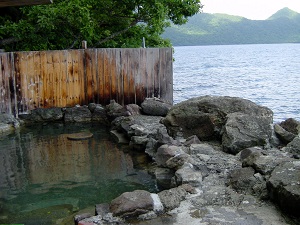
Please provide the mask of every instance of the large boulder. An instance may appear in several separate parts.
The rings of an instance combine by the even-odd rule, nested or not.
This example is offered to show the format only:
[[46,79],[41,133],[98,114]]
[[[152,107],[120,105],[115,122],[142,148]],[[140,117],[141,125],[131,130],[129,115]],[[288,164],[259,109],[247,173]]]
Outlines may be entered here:
[[[229,152],[237,152],[244,148],[263,144],[270,138],[272,131],[270,124],[273,124],[273,113],[269,108],[258,105],[248,100],[236,97],[204,96],[187,100],[176,105],[171,108],[167,115],[162,121],[167,128],[170,135],[174,137],[179,136],[186,138],[195,134],[200,140],[211,140],[215,139],[220,140],[222,139],[222,135],[226,135],[223,141],[225,145],[225,150]],[[243,127],[242,134],[237,131]],[[228,123],[227,127],[224,126]]]
[[154,203],[150,193],[146,191],[142,190],[136,190],[132,192],[126,192],[121,195],[112,201],[110,207],[110,211],[112,212],[114,216],[127,217],[132,217],[147,213],[148,212],[153,210],[154,208]]
[[242,149],[255,146],[262,146],[267,145],[272,135],[272,130],[270,122],[271,122],[269,118],[264,116],[256,115],[252,115],[238,112],[236,113],[232,113],[227,115],[227,120],[224,126],[222,139],[223,151],[235,154],[241,151]]
[[156,98],[147,98],[142,102],[141,107],[144,114],[155,116],[166,116],[172,105],[161,100]]
[[300,213],[300,179],[299,181],[300,175],[300,162],[298,159],[297,161],[285,162],[276,167],[272,173],[267,185],[270,197],[273,201],[277,202],[281,209],[290,214],[296,217],[300,218],[299,211]]
[[92,117],[92,114],[88,107],[84,106],[80,107],[81,106],[74,106],[76,107],[66,108],[65,112],[64,121],[67,122],[90,122]]

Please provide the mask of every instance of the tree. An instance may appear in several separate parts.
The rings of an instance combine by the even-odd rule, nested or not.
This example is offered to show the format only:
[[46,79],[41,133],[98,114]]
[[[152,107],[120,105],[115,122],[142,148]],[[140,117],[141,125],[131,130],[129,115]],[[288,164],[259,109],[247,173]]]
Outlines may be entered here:
[[141,47],[142,36],[146,38],[146,45],[151,47],[166,46],[170,46],[170,42],[160,37],[164,30],[172,22],[179,25],[187,22],[188,17],[198,13],[202,6],[199,0],[54,0],[54,4],[46,5],[19,7],[0,9],[0,47],[8,51],[33,50],[41,50],[62,49],[79,48],[82,40],[86,40],[89,47]]

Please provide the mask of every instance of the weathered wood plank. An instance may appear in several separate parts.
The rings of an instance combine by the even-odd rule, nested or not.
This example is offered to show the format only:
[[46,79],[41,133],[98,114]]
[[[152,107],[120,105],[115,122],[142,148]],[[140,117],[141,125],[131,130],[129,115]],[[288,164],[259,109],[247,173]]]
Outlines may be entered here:
[[110,100],[111,91],[110,88],[111,83],[110,70],[109,61],[110,53],[110,49],[104,49],[103,60],[104,60],[103,62],[104,70],[103,68],[104,75],[103,73],[104,79],[104,94],[102,98],[103,99],[102,103],[106,105],[107,104],[109,104]]

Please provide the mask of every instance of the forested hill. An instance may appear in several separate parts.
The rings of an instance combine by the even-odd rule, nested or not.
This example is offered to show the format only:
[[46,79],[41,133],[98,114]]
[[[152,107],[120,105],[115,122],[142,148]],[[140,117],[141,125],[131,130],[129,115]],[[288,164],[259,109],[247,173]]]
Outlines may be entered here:
[[283,8],[266,20],[250,20],[242,17],[223,14],[214,14],[200,13],[190,18],[188,23],[184,25],[168,27],[162,36],[171,40],[173,46],[196,45],[208,45],[231,44],[256,44],[279,43],[300,43],[300,14],[287,8]]

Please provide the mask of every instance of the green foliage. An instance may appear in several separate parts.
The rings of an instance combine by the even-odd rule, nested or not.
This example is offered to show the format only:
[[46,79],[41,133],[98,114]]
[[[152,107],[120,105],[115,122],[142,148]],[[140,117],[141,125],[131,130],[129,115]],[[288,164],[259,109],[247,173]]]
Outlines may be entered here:
[[300,43],[300,14],[287,8],[284,8],[276,13],[267,20],[250,20],[242,17],[226,15],[227,14],[212,14],[202,13],[191,17],[187,23],[181,26],[173,25],[165,30],[162,37],[169,39],[174,46],[187,45],[204,45],[227,44],[254,44],[277,43]]
[[86,40],[89,47],[141,47],[142,36],[146,38],[146,46],[151,47],[170,46],[170,42],[161,38],[165,28],[169,26],[171,22],[175,24],[183,24],[187,22],[187,18],[199,12],[202,6],[199,0],[91,0],[54,0],[54,4],[33,6],[8,8],[0,14],[0,48],[4,48],[8,51],[33,50],[44,50],[59,49],[80,48],[82,40]]

